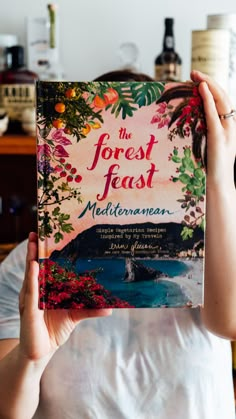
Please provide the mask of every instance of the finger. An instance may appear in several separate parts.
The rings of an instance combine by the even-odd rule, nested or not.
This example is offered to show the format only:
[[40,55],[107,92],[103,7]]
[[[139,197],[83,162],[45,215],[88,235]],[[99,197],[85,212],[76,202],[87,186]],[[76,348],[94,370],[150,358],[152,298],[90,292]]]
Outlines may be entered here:
[[208,85],[205,81],[204,81],[200,83],[199,88],[199,92],[202,98],[203,102],[204,109],[206,117],[207,125],[208,130],[211,131],[222,130],[222,126],[221,121],[218,115],[218,113],[214,99]]
[[32,232],[30,233],[29,233],[27,249],[26,262],[26,273],[28,272],[30,264],[31,261],[36,260],[37,260],[38,254],[37,235],[36,233]]
[[37,234],[33,232],[29,233],[27,248],[26,260],[25,275],[23,283],[22,288],[19,295],[19,309],[21,314],[23,310],[25,305],[25,301],[26,292],[28,291],[29,281],[29,275],[32,275],[31,268],[31,264],[32,262],[37,260],[38,254],[37,238]]
[[33,260],[37,260],[38,253],[37,238],[37,234],[33,232],[30,232],[29,235],[28,240],[27,255],[26,259],[28,263],[30,261]]
[[232,105],[228,96],[224,90],[222,88],[217,82],[207,75],[198,71],[194,70],[191,73],[191,77],[193,81],[198,82],[200,83],[205,81],[206,82],[215,102],[218,114],[225,114],[230,112],[232,108]]
[[25,285],[24,289],[21,290],[19,301],[19,309],[21,316],[25,310],[29,313],[33,314],[35,310],[39,310],[38,306],[39,294],[38,276],[39,274],[39,266],[37,262],[36,261],[32,261],[29,263],[29,267],[25,277]]
[[27,307],[27,311],[32,312],[39,309],[38,308],[39,288],[38,283],[39,269],[39,265],[37,261],[32,260],[29,265],[29,269],[26,281],[27,281],[24,304],[26,309]]

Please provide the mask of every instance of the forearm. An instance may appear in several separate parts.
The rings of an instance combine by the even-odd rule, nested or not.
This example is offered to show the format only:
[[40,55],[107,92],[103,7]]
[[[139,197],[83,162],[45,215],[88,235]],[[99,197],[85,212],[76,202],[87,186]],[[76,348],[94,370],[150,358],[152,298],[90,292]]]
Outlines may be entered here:
[[234,184],[227,189],[217,185],[212,187],[208,187],[207,193],[206,240],[205,281],[203,319],[207,327],[213,332],[223,337],[234,339],[236,338],[236,239],[236,194]]
[[32,361],[26,358],[21,352],[19,344],[13,350],[0,360],[0,419],[31,419],[38,405],[39,400],[40,380],[46,366],[50,359],[50,355],[43,359],[35,361]]

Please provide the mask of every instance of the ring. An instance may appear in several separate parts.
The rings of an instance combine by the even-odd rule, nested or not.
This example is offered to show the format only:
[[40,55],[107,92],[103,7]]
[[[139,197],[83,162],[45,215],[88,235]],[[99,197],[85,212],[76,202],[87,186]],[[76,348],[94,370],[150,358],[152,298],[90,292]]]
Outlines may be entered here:
[[235,115],[236,114],[236,110],[232,109],[230,113],[226,113],[226,114],[219,115],[219,118],[223,120],[226,119],[227,119]]

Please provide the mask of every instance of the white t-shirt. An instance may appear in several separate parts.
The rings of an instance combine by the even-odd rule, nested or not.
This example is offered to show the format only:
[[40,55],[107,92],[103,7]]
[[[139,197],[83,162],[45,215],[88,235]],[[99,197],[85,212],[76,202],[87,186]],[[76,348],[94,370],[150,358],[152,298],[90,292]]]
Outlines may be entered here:
[[[235,419],[232,377],[231,349],[229,341],[219,338],[208,332],[202,323],[199,309],[180,308],[174,309],[115,309],[111,317],[85,320],[78,325],[66,344],[58,350],[46,368],[41,381],[41,389],[40,402],[34,419],[230,419]],[[19,337],[18,293],[21,287],[25,262],[26,242],[22,242],[0,265],[0,339]]]

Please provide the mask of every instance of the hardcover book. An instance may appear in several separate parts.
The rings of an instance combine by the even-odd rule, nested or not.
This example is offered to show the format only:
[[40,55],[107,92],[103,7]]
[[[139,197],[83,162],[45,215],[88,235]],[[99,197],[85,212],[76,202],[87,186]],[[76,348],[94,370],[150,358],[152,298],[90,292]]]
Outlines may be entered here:
[[40,297],[38,306],[42,309],[94,308],[117,307],[121,308],[162,307],[195,307],[203,303],[205,206],[205,191],[206,127],[202,103],[196,84],[189,82],[61,82],[37,81],[37,112],[38,220],[39,254],[40,271],[39,280]]

